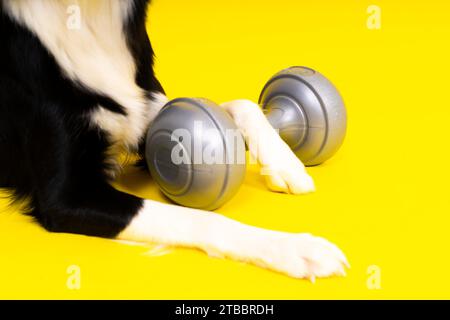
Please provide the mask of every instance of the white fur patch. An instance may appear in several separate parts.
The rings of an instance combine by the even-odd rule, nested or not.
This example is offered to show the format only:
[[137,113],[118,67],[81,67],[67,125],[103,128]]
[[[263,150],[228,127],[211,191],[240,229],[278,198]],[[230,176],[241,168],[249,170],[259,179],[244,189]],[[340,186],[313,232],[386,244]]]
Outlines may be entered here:
[[[120,144],[126,148],[135,148],[150,122],[159,111],[162,98],[158,96],[154,97],[153,101],[148,101],[143,90],[135,83],[136,66],[133,58],[128,48],[123,30],[124,24],[132,9],[133,1],[125,0],[104,0],[100,1],[86,0],[4,0],[4,4],[7,11],[15,20],[32,31],[52,54],[67,77],[81,84],[94,92],[107,96],[126,108],[127,116],[119,115],[101,107],[92,114],[91,122],[107,132],[113,144]],[[80,19],[80,28],[68,28],[67,23],[73,6],[79,7]]]
[[348,264],[346,257],[337,247],[324,239],[305,234],[296,234],[267,230],[246,225],[214,213],[172,205],[146,200],[142,209],[134,218],[126,229],[119,235],[118,239],[151,243],[159,243],[168,245],[197,248],[202,250],[215,257],[225,257],[240,261],[247,262],[298,278],[306,278],[325,277],[333,275],[345,275],[345,268]]
[[259,106],[253,102],[248,100],[235,100],[221,105],[232,117],[246,140],[251,156],[258,161],[261,166],[261,173],[265,178],[267,186],[273,191],[297,194],[301,194],[313,192],[315,188],[313,180],[307,173],[303,164],[282,139],[270,124]]

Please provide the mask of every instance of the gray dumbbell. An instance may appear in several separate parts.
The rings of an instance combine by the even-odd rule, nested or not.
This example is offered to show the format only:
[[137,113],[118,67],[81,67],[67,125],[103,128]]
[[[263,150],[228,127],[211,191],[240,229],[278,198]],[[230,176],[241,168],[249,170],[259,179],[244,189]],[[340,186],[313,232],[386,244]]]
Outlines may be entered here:
[[272,126],[279,131],[280,135],[305,165],[310,166],[321,164],[335,154],[344,141],[346,130],[346,110],[342,99],[338,91],[330,81],[318,72],[305,67],[291,67],[278,73],[269,80],[262,91],[259,102]]
[[[154,121],[148,132],[146,144],[146,160],[151,173],[165,195],[177,203],[185,206],[210,210],[218,208],[232,197],[237,192],[243,181],[245,174],[245,145],[244,140],[229,114],[210,100],[182,98],[171,101],[165,105]],[[306,165],[317,165],[331,157],[342,144],[346,129],[346,111],[341,97],[336,89],[325,77],[311,69],[300,67],[293,67],[282,71],[271,78],[264,88],[259,101],[270,123],[279,131],[280,135]],[[211,159],[204,158],[214,153]]]
[[156,181],[163,193],[176,203],[186,206],[208,210],[213,210],[219,207],[235,195],[244,180],[246,167],[245,156],[246,149],[244,139],[229,114],[216,104],[206,99],[179,98],[172,101],[165,105],[153,122],[147,135],[146,148],[146,160],[152,176]]

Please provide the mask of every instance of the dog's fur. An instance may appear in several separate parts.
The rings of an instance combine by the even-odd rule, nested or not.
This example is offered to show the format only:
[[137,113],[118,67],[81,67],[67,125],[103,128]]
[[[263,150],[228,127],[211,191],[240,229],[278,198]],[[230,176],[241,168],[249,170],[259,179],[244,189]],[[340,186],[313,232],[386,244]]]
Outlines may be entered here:
[[[304,234],[294,234],[265,230],[245,225],[216,214],[142,199],[116,190],[109,184],[117,171],[117,156],[124,151],[142,155],[145,132],[153,119],[167,100],[163,90],[153,71],[153,52],[145,27],[148,0],[0,0],[0,39],[2,47],[0,54],[0,187],[14,190],[15,199],[26,198],[29,203],[29,213],[48,231],[75,233],[101,237],[195,247],[210,253],[256,264],[299,278],[311,278],[344,273],[345,257],[338,248],[323,239]],[[271,127],[256,104],[248,101],[235,101],[222,105],[234,119],[247,140],[263,141],[253,153],[264,169],[269,187],[274,190],[295,193],[311,192],[315,187],[303,166]],[[67,23],[73,8],[80,11],[81,23],[74,29]]]

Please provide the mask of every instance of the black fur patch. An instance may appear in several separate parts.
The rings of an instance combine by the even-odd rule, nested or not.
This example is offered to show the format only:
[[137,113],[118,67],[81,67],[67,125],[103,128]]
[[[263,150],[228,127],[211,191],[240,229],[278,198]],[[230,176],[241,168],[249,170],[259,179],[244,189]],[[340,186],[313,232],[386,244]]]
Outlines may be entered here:
[[[49,231],[77,233],[96,236],[113,237],[123,230],[142,205],[142,199],[112,189],[105,173],[107,166],[105,152],[109,146],[106,133],[89,125],[88,114],[100,104],[108,110],[125,115],[125,108],[107,96],[99,95],[66,78],[55,60],[33,33],[18,24],[4,13],[0,0],[0,42],[2,46],[0,53],[0,187],[14,189],[15,197],[27,197],[31,203],[29,213]],[[147,0],[134,0],[135,7],[126,27],[127,41],[137,66],[136,83],[148,92],[163,91],[153,72],[153,52],[145,27]]]

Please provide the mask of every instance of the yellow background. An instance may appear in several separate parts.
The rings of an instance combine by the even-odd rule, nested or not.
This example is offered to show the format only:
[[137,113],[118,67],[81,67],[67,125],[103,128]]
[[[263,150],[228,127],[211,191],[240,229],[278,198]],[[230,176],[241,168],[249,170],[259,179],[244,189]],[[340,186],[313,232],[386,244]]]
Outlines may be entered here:
[[[205,96],[218,102],[238,98],[256,99],[265,81],[278,70],[293,65],[304,65],[317,69],[330,78],[340,90],[348,106],[349,124],[348,135],[342,150],[326,164],[309,169],[317,184],[317,193],[305,196],[292,196],[267,192],[256,167],[250,168],[244,185],[235,198],[218,211],[232,218],[257,226],[295,232],[310,232],[325,237],[339,245],[347,255],[352,265],[347,277],[319,280],[316,284],[294,279],[240,263],[213,259],[196,250],[176,249],[167,254],[162,249],[146,254],[151,247],[130,246],[106,240],[72,235],[49,234],[0,200],[0,298],[334,298],[450,298],[449,217],[449,90],[449,5],[447,1],[386,1],[226,0],[155,0],[149,15],[149,31],[157,56],[156,67],[158,75],[171,98],[182,96]],[[163,200],[154,183],[130,170],[119,182],[120,188],[151,198]],[[372,4],[380,6],[382,13],[382,30],[370,30],[366,27],[367,7]],[[81,290],[69,290],[66,286],[69,265],[78,265],[81,271]],[[368,290],[367,270],[373,264],[381,269],[381,290]]]

